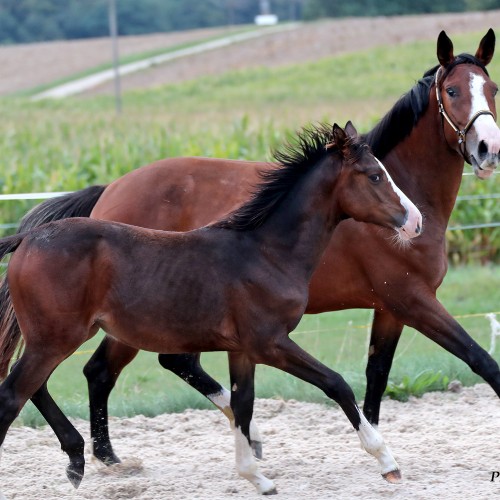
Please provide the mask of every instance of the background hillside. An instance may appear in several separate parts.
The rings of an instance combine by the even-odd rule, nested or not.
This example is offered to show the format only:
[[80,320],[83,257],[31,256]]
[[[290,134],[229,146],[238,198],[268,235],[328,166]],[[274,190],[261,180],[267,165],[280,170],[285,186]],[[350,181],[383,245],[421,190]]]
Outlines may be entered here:
[[[219,74],[226,71],[254,67],[272,67],[317,60],[327,57],[385,45],[397,45],[418,40],[435,40],[440,30],[445,29],[451,37],[471,31],[482,31],[500,25],[500,10],[484,12],[454,13],[395,17],[355,18],[329,20],[300,24],[293,29],[259,38],[209,52],[177,60],[128,77],[123,82],[124,90],[155,87],[159,85],[190,80],[199,76]],[[59,41],[7,46],[0,46],[0,65],[2,72],[0,83],[0,96],[34,88],[110,62],[111,58],[111,46],[109,38],[96,38],[85,40]],[[120,37],[119,47],[121,58],[175,47],[230,33],[231,28],[214,28],[179,32]],[[110,93],[111,86],[107,85],[95,91],[101,93]]]

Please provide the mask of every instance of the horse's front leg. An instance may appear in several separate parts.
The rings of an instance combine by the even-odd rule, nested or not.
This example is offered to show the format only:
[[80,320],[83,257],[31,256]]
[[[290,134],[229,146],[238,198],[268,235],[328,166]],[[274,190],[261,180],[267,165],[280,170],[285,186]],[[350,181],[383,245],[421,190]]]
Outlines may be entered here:
[[412,297],[411,306],[395,313],[399,320],[416,329],[445,349],[466,363],[472,371],[482,377],[492,388],[500,398],[500,370],[498,364],[461,326],[446,310],[431,292],[425,293],[421,292],[418,296]]
[[[229,420],[232,426],[234,423],[234,417],[230,402],[231,393],[204,371],[200,363],[200,353],[196,354],[160,354],[158,357],[161,366],[171,371],[212,402]],[[262,439],[253,418],[250,423],[250,437],[252,449],[255,456],[260,459],[262,458]]]
[[250,423],[253,415],[254,391],[254,378],[255,366],[243,353],[229,353],[229,364],[231,388],[231,406],[234,416],[233,428],[235,439],[236,462],[238,474],[252,483],[259,493],[267,495],[276,494],[274,483],[259,472],[257,464],[252,452],[250,441]]
[[399,322],[390,314],[385,312],[375,311],[372,327],[366,372],[367,383],[363,411],[368,421],[373,425],[378,425],[381,401],[385,390],[387,386],[388,378],[392,363],[395,351],[403,329],[403,323]]
[[[378,431],[372,427],[358,407],[352,390],[341,376],[318,361],[302,349],[285,335],[280,338],[276,338],[272,345],[262,347],[259,353],[259,362],[275,367],[293,375],[323,390],[327,396],[334,400],[342,409],[357,432],[363,448],[370,454],[376,458],[380,464],[382,476],[390,482],[398,482],[401,477],[399,467],[392,454]],[[271,338],[267,334],[265,338]]]

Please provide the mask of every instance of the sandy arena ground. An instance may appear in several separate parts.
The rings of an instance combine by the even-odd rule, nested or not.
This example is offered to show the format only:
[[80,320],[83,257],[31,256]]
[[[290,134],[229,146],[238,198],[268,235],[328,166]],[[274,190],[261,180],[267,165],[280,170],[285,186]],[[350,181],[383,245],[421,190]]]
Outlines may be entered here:
[[[261,400],[256,401],[256,419],[264,438],[264,459],[260,463],[261,471],[275,481],[281,500],[314,499],[389,499],[428,500],[432,498],[488,500],[500,496],[500,478],[491,483],[492,471],[500,471],[500,403],[489,386],[483,384],[454,393],[432,393],[406,403],[387,400],[383,403],[381,431],[402,469],[405,480],[397,485],[386,483],[380,475],[376,460],[361,450],[357,436],[339,409],[321,405],[293,401]],[[0,486],[7,499],[74,499],[117,500],[258,498],[253,486],[236,475],[233,438],[224,416],[216,411],[191,410],[180,414],[168,414],[152,418],[140,416],[128,419],[112,419],[111,428],[115,449],[124,462],[109,469],[92,461],[88,449],[86,474],[79,489],[75,491],[66,479],[65,468],[67,461],[50,429],[11,428],[8,433],[0,467]],[[88,422],[76,421],[76,426],[88,441]]]

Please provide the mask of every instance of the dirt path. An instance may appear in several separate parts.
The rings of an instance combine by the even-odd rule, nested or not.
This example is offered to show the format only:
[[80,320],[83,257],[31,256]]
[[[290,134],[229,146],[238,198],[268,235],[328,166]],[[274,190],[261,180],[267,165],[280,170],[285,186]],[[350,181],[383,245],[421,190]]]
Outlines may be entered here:
[[[376,461],[361,450],[356,435],[339,409],[307,403],[260,400],[256,401],[256,418],[263,436],[265,458],[260,464],[261,470],[276,482],[281,500],[314,499],[375,499],[422,500],[491,499],[500,495],[500,479],[491,483],[492,471],[500,471],[500,402],[489,387],[483,384],[457,393],[433,393],[406,403],[387,400],[384,404],[381,431],[403,470],[404,482],[398,485],[388,484],[381,478]],[[0,486],[8,500],[59,499],[128,499],[149,500],[258,498],[252,486],[235,473],[233,438],[224,417],[216,411],[189,410],[181,414],[169,414],[151,418],[140,416],[129,419],[112,419],[111,426],[115,449],[124,461],[123,465],[110,469],[92,462],[87,452],[87,474],[76,493],[65,478],[66,457],[59,449],[57,441],[49,429],[12,428],[7,436],[0,468]],[[77,421],[76,425],[88,441],[88,422]]]

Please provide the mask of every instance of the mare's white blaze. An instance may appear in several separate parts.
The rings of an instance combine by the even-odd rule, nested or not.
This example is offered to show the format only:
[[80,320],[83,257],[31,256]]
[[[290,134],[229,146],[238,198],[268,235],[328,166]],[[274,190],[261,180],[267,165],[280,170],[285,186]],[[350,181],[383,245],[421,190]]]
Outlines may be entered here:
[[390,450],[386,445],[380,433],[373,427],[369,423],[362,413],[358,410],[361,420],[358,432],[358,436],[364,449],[379,461],[381,468],[381,474],[386,474],[400,469]]
[[[477,164],[473,163],[474,169],[479,168],[487,171],[479,177],[489,177],[494,169],[497,167],[498,158],[498,154],[500,150],[500,130],[495,122],[493,116],[485,114],[478,117],[474,122],[473,127],[476,133],[477,139],[476,149],[480,141],[484,141],[488,148],[488,154],[485,160],[479,165],[480,159],[475,155],[473,151],[468,151]],[[469,121],[478,111],[485,110],[489,110],[488,102],[484,94],[484,86],[486,82],[484,77],[475,73],[471,73],[470,79],[471,107]]]
[[270,492],[275,489],[274,483],[259,472],[257,464],[247,439],[244,435],[239,427],[233,427],[235,439],[236,465],[238,474],[248,480],[254,485],[258,492],[262,494]]
[[[224,413],[231,423],[234,421],[234,415],[230,406],[230,401],[231,393],[227,389],[223,388],[220,392],[212,394],[207,395],[207,398],[223,413]],[[257,442],[262,442],[261,436],[257,426],[254,422],[253,418],[250,423],[250,437],[252,441]]]
[[408,216],[404,225],[397,229],[400,237],[404,240],[408,240],[419,235],[422,229],[422,216],[419,210],[399,188],[392,179],[389,173],[381,162],[377,159],[378,164],[385,173],[390,184],[397,195],[399,196],[401,204],[407,210]]

